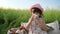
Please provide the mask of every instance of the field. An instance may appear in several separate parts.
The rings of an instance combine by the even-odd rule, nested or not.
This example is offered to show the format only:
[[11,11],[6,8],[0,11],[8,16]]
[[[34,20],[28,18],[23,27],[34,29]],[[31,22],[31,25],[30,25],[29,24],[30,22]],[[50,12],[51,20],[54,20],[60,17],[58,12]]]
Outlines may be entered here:
[[[6,34],[7,30],[11,28],[18,27],[21,25],[21,22],[28,22],[29,18],[30,18],[31,14],[30,14],[28,9],[24,10],[23,8],[23,10],[19,9],[13,9],[7,8],[9,9],[0,8],[0,34]],[[52,9],[46,9],[43,13],[46,24],[47,23],[54,22],[52,21],[58,20],[60,24],[60,10]]]

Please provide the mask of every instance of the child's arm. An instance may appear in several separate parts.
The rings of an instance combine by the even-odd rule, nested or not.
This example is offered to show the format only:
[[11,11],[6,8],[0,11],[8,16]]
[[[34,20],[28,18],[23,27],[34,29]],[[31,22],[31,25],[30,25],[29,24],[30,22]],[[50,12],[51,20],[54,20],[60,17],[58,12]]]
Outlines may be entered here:
[[28,31],[32,23],[34,15],[33,14],[28,22],[28,26],[27,24],[26,28]]
[[41,20],[38,16],[37,18],[36,16],[37,22],[41,27],[44,31],[47,31],[47,27],[45,23],[43,17]]

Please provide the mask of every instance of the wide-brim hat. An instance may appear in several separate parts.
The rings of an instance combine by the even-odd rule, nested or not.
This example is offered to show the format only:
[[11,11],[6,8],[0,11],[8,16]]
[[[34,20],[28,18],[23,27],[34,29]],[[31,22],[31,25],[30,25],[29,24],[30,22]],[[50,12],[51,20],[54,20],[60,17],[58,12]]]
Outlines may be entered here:
[[30,11],[31,12],[32,12],[32,8],[36,7],[37,8],[41,10],[43,12],[44,11],[42,7],[41,8],[40,4],[35,4],[31,6]]

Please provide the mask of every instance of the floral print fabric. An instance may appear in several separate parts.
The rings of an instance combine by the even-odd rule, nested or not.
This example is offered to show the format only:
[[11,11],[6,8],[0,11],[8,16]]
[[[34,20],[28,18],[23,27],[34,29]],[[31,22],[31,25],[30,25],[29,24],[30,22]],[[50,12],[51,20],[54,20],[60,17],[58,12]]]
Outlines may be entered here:
[[[37,15],[34,14],[34,17],[35,15],[33,22],[32,20],[32,24],[29,30],[29,34],[48,34],[46,32],[42,30],[38,24],[37,24],[35,20]],[[41,19],[41,18],[40,17],[40,19]]]

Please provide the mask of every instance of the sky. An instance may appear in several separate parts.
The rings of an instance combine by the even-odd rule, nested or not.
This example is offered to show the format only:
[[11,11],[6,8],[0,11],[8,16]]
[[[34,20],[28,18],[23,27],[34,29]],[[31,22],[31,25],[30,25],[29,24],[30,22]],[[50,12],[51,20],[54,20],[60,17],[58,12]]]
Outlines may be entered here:
[[14,8],[25,9],[29,9],[32,5],[36,4],[40,4],[43,8],[60,8],[60,0],[0,0],[0,9],[1,7],[6,8]]

